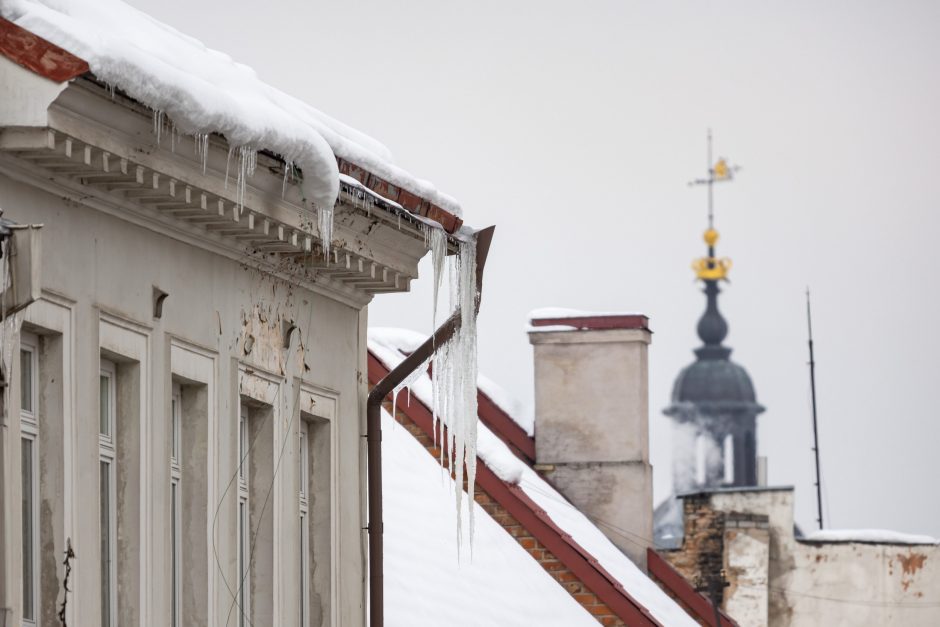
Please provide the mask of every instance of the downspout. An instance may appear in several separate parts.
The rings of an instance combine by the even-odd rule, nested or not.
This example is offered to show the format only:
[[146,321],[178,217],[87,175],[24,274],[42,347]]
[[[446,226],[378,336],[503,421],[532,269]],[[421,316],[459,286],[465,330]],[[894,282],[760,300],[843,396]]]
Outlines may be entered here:
[[[370,627],[384,627],[384,579],[382,499],[381,434],[381,405],[386,396],[429,358],[438,347],[446,343],[461,326],[461,313],[458,309],[417,349],[374,386],[367,399],[367,430],[369,565],[369,576],[370,580],[369,599]],[[490,226],[473,234],[477,241],[476,252],[476,307],[478,311],[482,290],[483,271],[495,226]]]

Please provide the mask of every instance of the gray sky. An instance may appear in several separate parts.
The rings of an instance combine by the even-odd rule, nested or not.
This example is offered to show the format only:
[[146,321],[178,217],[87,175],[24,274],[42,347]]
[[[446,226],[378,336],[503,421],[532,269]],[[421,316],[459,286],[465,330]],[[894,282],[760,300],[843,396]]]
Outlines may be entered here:
[[[361,2],[190,0],[130,0],[133,5],[253,67],[263,79],[386,143],[403,166],[461,200],[469,224],[497,224],[480,321],[480,369],[531,404],[531,349],[522,330],[528,310],[542,306],[645,311],[655,333],[650,355],[651,449],[657,501],[670,493],[670,426],[661,413],[678,370],[693,358],[694,326],[705,304],[688,264],[704,251],[705,193],[684,183],[704,174],[705,128],[714,128],[717,152],[744,166],[737,181],[716,191],[719,253],[735,262],[721,301],[735,358],[749,369],[766,412],[760,419],[759,449],[769,460],[770,483],[796,485],[797,522],[812,530],[815,516],[803,290],[813,289],[823,475],[829,527],[881,527],[940,536],[940,454],[940,411],[932,393],[940,382],[940,300],[935,276],[940,267],[938,183],[940,164],[940,4],[931,2],[492,2]],[[426,268],[410,294],[379,297],[371,307],[371,322],[430,331],[430,292]]]

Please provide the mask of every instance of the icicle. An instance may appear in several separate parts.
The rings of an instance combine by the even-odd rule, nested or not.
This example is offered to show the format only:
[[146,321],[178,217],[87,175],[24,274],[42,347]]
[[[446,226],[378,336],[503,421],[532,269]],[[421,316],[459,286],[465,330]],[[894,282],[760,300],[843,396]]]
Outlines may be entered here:
[[203,167],[203,172],[205,175],[207,168],[209,133],[196,133],[194,136],[194,150],[197,157],[201,158]]
[[328,259],[332,240],[333,214],[333,207],[317,207],[317,223],[319,235],[324,252],[324,257]]
[[[237,147],[238,155],[238,169],[236,183],[236,203],[239,209],[243,208],[247,185],[247,179],[251,177],[256,169],[257,159],[257,152],[248,145]],[[228,154],[232,155],[232,148]],[[228,174],[228,166],[227,168],[226,181]]]
[[293,173],[294,165],[292,161],[288,160],[285,162],[284,173],[282,183],[282,200],[286,194],[286,188],[289,175],[293,182]]
[[227,190],[229,175],[231,157],[236,149],[234,146],[230,146],[227,156],[226,165],[226,170],[225,174],[224,187]]
[[443,270],[446,258],[447,248],[446,234],[442,228],[426,226],[425,231],[426,242],[430,249],[432,258],[433,278],[433,296],[432,319],[432,327],[436,329],[437,323],[437,310],[438,306],[439,290],[443,276]]
[[160,145],[165,116],[163,110],[153,110],[153,132],[156,137],[157,145]]
[[432,424],[437,425],[439,419],[447,428],[447,439],[441,444],[448,446],[448,456],[455,479],[455,495],[458,523],[458,547],[462,542],[463,481],[466,472],[469,516],[469,539],[472,550],[474,527],[473,499],[476,467],[477,405],[476,288],[476,240],[468,242],[459,242],[457,259],[451,266],[451,302],[460,312],[461,324],[451,339],[437,349],[432,374],[433,401]]
[[397,396],[402,389],[408,389],[408,403],[410,406],[410,388],[418,379],[427,374],[427,372],[430,360],[426,360],[393,389],[392,394],[392,410],[393,418],[397,408]]

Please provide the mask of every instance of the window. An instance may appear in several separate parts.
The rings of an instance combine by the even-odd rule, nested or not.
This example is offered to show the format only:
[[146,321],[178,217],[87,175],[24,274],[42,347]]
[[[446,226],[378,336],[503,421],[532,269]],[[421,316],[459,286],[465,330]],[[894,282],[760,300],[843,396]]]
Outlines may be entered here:
[[238,421],[238,473],[237,564],[239,580],[237,590],[239,612],[238,627],[245,627],[249,624],[250,608],[250,588],[251,580],[248,559],[250,555],[249,467],[248,448],[248,427],[249,415],[248,408],[243,404],[239,404]]
[[734,439],[732,434],[727,434],[724,439],[723,448],[724,474],[723,480],[727,484],[734,484]]
[[110,627],[115,623],[117,599],[116,590],[116,526],[115,489],[116,373],[115,364],[102,359],[101,364],[99,386],[99,459],[100,549],[101,627]]
[[38,619],[39,565],[39,536],[38,513],[39,488],[38,473],[38,444],[39,440],[38,407],[38,355],[36,337],[22,333],[20,356],[20,393],[22,500],[22,565],[23,617],[24,625],[34,626]]
[[171,626],[180,627],[181,623],[181,505],[181,444],[182,400],[181,388],[179,384],[174,384],[171,400],[170,469],[171,524]]
[[696,464],[696,483],[700,486],[705,485],[707,480],[707,461],[708,447],[707,436],[704,434],[699,434],[696,438],[695,456]]
[[309,490],[311,473],[309,455],[309,429],[308,424],[305,420],[301,420],[299,434],[300,443],[299,456],[300,467],[299,472],[300,485],[299,494],[300,529],[300,581],[301,597],[300,612],[301,618],[300,627],[309,627],[310,610],[309,597],[309,585],[310,559],[308,523],[309,517]]

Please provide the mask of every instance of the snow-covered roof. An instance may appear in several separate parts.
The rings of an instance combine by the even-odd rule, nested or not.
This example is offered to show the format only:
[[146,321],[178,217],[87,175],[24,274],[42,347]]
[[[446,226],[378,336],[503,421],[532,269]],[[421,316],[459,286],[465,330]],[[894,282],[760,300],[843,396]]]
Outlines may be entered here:
[[559,594],[559,586],[539,564],[477,504],[473,502],[476,524],[472,557],[465,549],[458,560],[455,531],[457,523],[453,500],[453,481],[410,433],[382,410],[383,515],[385,546],[385,616],[387,625],[405,627],[429,624],[462,626],[479,625],[519,626],[540,625],[597,626],[595,619],[568,594]]
[[826,529],[810,533],[803,537],[801,541],[814,542],[849,543],[853,542],[860,543],[919,545],[940,545],[940,540],[927,535],[911,534],[888,530],[876,529],[858,529],[848,530]]
[[[431,205],[424,213],[436,208],[459,217],[460,205],[428,182],[415,177],[394,164],[390,151],[383,144],[261,81],[249,67],[118,0],[3,0],[0,4],[0,15],[84,60],[98,79],[110,84],[154,110],[167,116],[179,131],[189,134],[221,133],[231,146],[272,151],[302,169],[305,196],[321,208],[333,207],[339,191],[339,161],[350,162],[379,179],[374,187],[386,197],[389,185]],[[353,177],[358,169],[350,166]]]
[[[593,560],[599,572],[613,580],[631,599],[662,625],[696,625],[695,621],[653,581],[616,547],[592,521],[566,499],[524,462],[482,422],[478,427],[478,442],[477,451],[479,459],[505,483],[521,491],[560,533],[568,537],[571,545]],[[426,338],[419,334],[398,329],[374,329],[369,330],[369,352],[387,369],[394,368]],[[409,403],[419,402],[429,407],[431,403],[431,380],[426,374],[412,382],[410,392],[413,396]],[[438,559],[456,561],[456,539],[453,539],[450,552],[442,552]],[[473,600],[467,600],[464,610],[472,614],[477,606]],[[562,586],[556,586],[556,595],[569,596]],[[452,511],[452,501],[441,496]],[[438,469],[434,474],[436,482],[442,471]],[[424,580],[425,585],[438,585],[430,580]],[[393,532],[386,526],[386,538]],[[509,394],[501,390],[503,401]],[[478,535],[474,550],[480,543]],[[389,472],[399,472],[394,467]],[[525,624],[541,624],[535,621]]]

